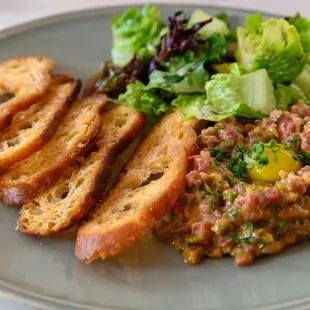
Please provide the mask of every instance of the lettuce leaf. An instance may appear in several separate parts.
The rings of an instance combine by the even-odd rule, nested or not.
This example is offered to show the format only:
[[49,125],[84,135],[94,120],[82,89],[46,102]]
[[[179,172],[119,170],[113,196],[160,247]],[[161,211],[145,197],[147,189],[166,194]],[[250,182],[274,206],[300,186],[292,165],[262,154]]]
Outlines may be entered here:
[[277,108],[278,109],[286,111],[288,107],[291,103],[292,99],[291,91],[290,87],[287,86],[282,84],[277,84],[277,87],[275,91],[276,104]]
[[309,100],[308,100],[303,92],[297,85],[293,84],[292,84],[288,86],[281,84],[277,84],[276,87],[275,94],[277,110],[278,109],[286,111],[291,104],[295,104],[299,99],[303,100],[306,104],[309,104]]
[[194,93],[198,92],[203,93],[205,92],[205,82],[209,80],[210,76],[204,65],[209,62],[216,63],[220,62],[222,58],[226,53],[227,49],[226,41],[223,35],[219,34],[213,34],[208,39],[208,44],[198,47],[193,50],[189,50],[183,55],[174,56],[168,61],[162,63],[163,70],[154,70],[149,77],[149,83],[146,87],[146,89],[162,89],[176,94],[185,93]]
[[273,86],[265,69],[263,69],[240,76],[229,74],[217,74],[213,75],[212,79],[206,83],[206,87],[207,99],[206,104],[212,106],[214,112],[218,114],[232,114],[252,118],[261,117],[270,113],[276,106]]
[[167,29],[160,19],[160,13],[158,8],[150,4],[146,4],[141,11],[135,8],[129,8],[120,16],[114,17],[111,22],[113,39],[112,58],[113,64],[119,66],[123,66],[130,62],[130,61],[137,52],[141,59],[149,59],[156,55],[156,47],[160,42],[163,35],[167,33]]
[[217,122],[223,119],[234,116],[235,113],[232,111],[224,112],[220,114],[215,113],[212,106],[206,104],[206,99],[205,95],[199,94],[180,94],[177,98],[172,101],[171,105],[177,107],[181,112],[185,120],[189,118],[194,117],[201,120],[207,120]]
[[246,102],[242,101],[239,102],[234,104],[228,109],[221,112],[222,115],[235,115],[244,117],[249,118],[262,118],[266,116],[266,114],[262,113],[259,111],[255,110],[249,106],[248,105]]
[[194,116],[199,119],[203,119],[211,121],[219,121],[229,117],[240,116],[250,118],[263,118],[276,108],[273,85],[265,69],[258,70],[258,71],[242,75],[237,70],[238,65],[235,65],[235,74],[217,74],[213,75],[211,80],[206,83],[206,96],[203,94],[180,94],[177,98],[173,100],[171,104],[179,109],[185,118]]
[[200,47],[197,51],[198,54],[199,52],[204,56],[201,56],[201,58],[205,57],[204,60],[208,63],[219,63],[225,55],[227,51],[227,43],[225,38],[222,34],[214,33],[208,38],[208,42],[204,47]]
[[175,72],[173,70],[169,71],[165,71],[155,70],[150,74],[149,79],[150,79],[149,83],[146,87],[146,89],[162,89],[176,94],[181,93],[185,93],[204,92],[205,83],[209,78],[209,73],[205,70],[203,62],[198,62],[196,63],[191,63],[187,64],[180,68]]
[[215,115],[212,111],[212,107],[208,105],[206,105],[205,99],[205,94],[180,94],[178,97],[171,102],[171,105],[177,107],[181,112],[182,113],[184,118],[186,119],[190,118],[194,116],[198,119],[205,119],[205,120]]
[[230,73],[234,75],[242,75],[248,73],[245,69],[236,63],[223,63],[219,64],[213,64],[212,67],[217,73]]
[[299,34],[294,26],[289,24],[286,20],[282,19],[277,20],[273,19],[263,22],[259,13],[252,16],[248,17],[246,21],[246,28],[237,27],[238,45],[238,49],[236,53],[237,61],[244,66],[247,71],[254,71],[263,68],[267,70],[269,75],[273,82],[278,83],[291,82],[300,74],[306,61],[306,57],[301,42]]
[[303,69],[303,70],[299,76],[295,79],[294,84],[296,84],[303,92],[310,101],[310,86],[309,88],[310,82],[310,65],[308,64],[306,64]]
[[164,101],[156,94],[145,90],[145,85],[139,81],[135,81],[134,83],[127,85],[127,89],[125,93],[121,94],[117,99],[111,101],[117,104],[121,104],[126,106],[131,107],[139,111],[143,112],[152,117],[158,118],[159,117],[169,110],[170,106]]
[[246,20],[245,24],[248,31],[250,33],[262,34],[263,31],[262,24],[264,21],[260,13],[256,13],[256,14],[249,16]]
[[229,34],[229,29],[227,25],[227,20],[223,21],[223,15],[219,16],[222,18],[215,17],[210,15],[203,11],[199,9],[198,9],[193,12],[187,26],[191,26],[196,23],[212,18],[212,21],[206,25],[201,29],[200,29],[198,33],[202,36],[208,37],[214,33],[218,33],[224,35],[224,36]]
[[300,16],[300,14],[297,14],[297,15],[288,19],[289,23],[294,26],[297,30],[300,36],[301,42],[305,53],[309,53],[310,51],[310,20],[304,17]]
[[220,113],[216,112],[213,106],[206,104],[206,99],[204,95],[198,94],[182,94],[172,101],[171,105],[176,106],[182,113],[185,120],[194,116],[198,119],[211,121],[216,122],[224,119],[229,117],[233,117],[237,115],[242,116],[249,118],[261,118],[265,116],[265,114],[257,112],[250,108],[247,104],[243,102],[239,102],[234,104],[225,110],[221,111]]
[[228,29],[232,28],[231,27],[231,23],[228,15],[226,11],[223,11],[215,15],[216,18],[221,20],[222,21],[227,25]]

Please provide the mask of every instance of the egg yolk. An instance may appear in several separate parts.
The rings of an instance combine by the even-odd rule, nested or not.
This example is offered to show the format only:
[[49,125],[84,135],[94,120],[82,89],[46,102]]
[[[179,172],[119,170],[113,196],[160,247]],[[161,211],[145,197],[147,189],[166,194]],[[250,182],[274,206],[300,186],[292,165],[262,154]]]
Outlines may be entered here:
[[245,160],[253,164],[253,168],[248,170],[248,174],[250,178],[254,181],[269,182],[275,182],[280,180],[279,171],[292,172],[297,172],[301,167],[301,163],[293,158],[294,155],[296,155],[292,150],[288,150],[284,149],[284,145],[278,144],[279,148],[275,153],[269,148],[265,146],[263,154],[268,157],[268,163],[260,167],[258,166],[257,162],[253,161],[253,159],[247,158]]

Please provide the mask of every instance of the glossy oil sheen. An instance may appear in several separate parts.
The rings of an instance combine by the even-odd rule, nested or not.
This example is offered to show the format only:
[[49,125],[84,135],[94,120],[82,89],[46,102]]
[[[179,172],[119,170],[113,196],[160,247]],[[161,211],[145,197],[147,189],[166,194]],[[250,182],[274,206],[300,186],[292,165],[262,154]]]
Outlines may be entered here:
[[[194,267],[186,265],[172,247],[161,244],[149,236],[120,257],[98,262],[87,266],[75,259],[74,254],[75,230],[60,236],[51,238],[42,238],[24,235],[14,229],[19,209],[0,205],[0,289],[4,296],[32,305],[33,309],[96,309],[107,310],[118,309],[151,310],[264,309],[310,309],[310,246],[306,244],[296,246],[275,257],[259,259],[254,266],[243,268],[233,267],[231,257],[220,260],[206,260],[201,265]],[[0,32],[0,62],[12,57],[30,54],[40,54],[50,56],[57,64],[56,71],[85,79],[95,72],[101,62],[110,58],[111,40],[109,21],[113,16],[121,13],[124,8],[107,8],[56,17]],[[174,6],[161,6],[164,18],[181,9],[190,14],[195,7]],[[234,26],[243,24],[245,17],[251,13],[228,10],[233,19]],[[219,11],[215,8],[205,8],[211,14]],[[10,310],[11,301],[5,309]],[[24,309],[22,304],[15,309]]]

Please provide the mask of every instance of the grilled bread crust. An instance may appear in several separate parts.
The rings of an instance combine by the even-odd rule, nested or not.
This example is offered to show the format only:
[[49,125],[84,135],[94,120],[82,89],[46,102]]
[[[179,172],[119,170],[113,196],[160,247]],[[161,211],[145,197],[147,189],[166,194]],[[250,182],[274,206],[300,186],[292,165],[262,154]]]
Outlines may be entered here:
[[75,100],[80,89],[80,81],[76,81],[70,77],[61,75],[57,75],[52,77],[50,85],[47,92],[44,97],[26,110],[19,112],[14,116],[10,125],[0,136],[0,170],[8,169],[16,163],[27,158],[37,151],[53,137],[63,117],[72,103]]
[[103,202],[96,207],[89,215],[87,220],[79,226],[75,250],[75,254],[79,259],[88,263],[100,257],[103,259],[118,253],[124,248],[132,245],[144,236],[147,231],[152,227],[155,220],[163,216],[170,211],[184,188],[187,169],[187,156],[196,152],[197,135],[195,131],[200,123],[195,119],[184,121],[181,114],[178,110],[173,110],[164,117],[153,129],[140,145],[129,161],[120,175],[117,183],[108,193]]
[[21,231],[29,234],[50,235],[66,230],[78,223],[88,212],[103,196],[108,179],[110,175],[112,166],[119,154],[134,140],[144,127],[145,121],[143,114],[131,108],[123,106],[117,106],[105,112],[101,117],[103,126],[99,134],[96,138],[95,144],[92,152],[88,152],[76,159],[75,163],[68,169],[67,178],[65,175],[51,188],[46,192],[40,195],[30,203],[24,205],[21,210],[21,215],[18,221],[18,226]]
[[101,129],[101,114],[108,102],[106,95],[95,95],[97,96],[79,99],[74,103],[72,107],[65,116],[52,139],[40,150],[28,158],[16,164],[8,171],[0,176],[0,190],[2,198],[6,204],[18,204],[30,202],[34,197],[56,182],[57,180],[69,165],[71,165],[87,146],[97,135]]
[[42,97],[47,89],[51,78],[50,73],[54,67],[54,63],[50,58],[41,56],[25,56],[25,57],[10,59],[0,64],[0,95],[9,94],[15,95],[14,97],[1,104],[0,117],[0,130],[8,126],[11,121],[13,116],[18,112],[26,109]]

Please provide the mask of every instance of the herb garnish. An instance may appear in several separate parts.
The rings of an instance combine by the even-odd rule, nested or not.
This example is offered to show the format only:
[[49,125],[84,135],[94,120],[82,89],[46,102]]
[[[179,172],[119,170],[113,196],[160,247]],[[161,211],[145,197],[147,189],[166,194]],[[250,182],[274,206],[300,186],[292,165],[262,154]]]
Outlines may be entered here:
[[293,156],[293,159],[296,161],[300,161],[302,165],[308,165],[309,163],[310,156],[310,152],[300,152],[302,153]]
[[234,203],[233,202],[235,201],[236,197],[236,193],[234,192],[224,192],[223,195],[224,200],[230,202]]
[[286,142],[291,143],[297,143],[298,142],[298,138],[296,135],[292,137],[287,140],[286,141]]
[[225,140],[224,143],[225,146],[228,147],[231,145],[231,141],[229,140]]
[[239,159],[237,163],[234,166],[234,162],[230,162],[229,165],[229,167],[237,178],[242,179],[246,179],[247,177],[247,173],[248,163],[240,159]]

